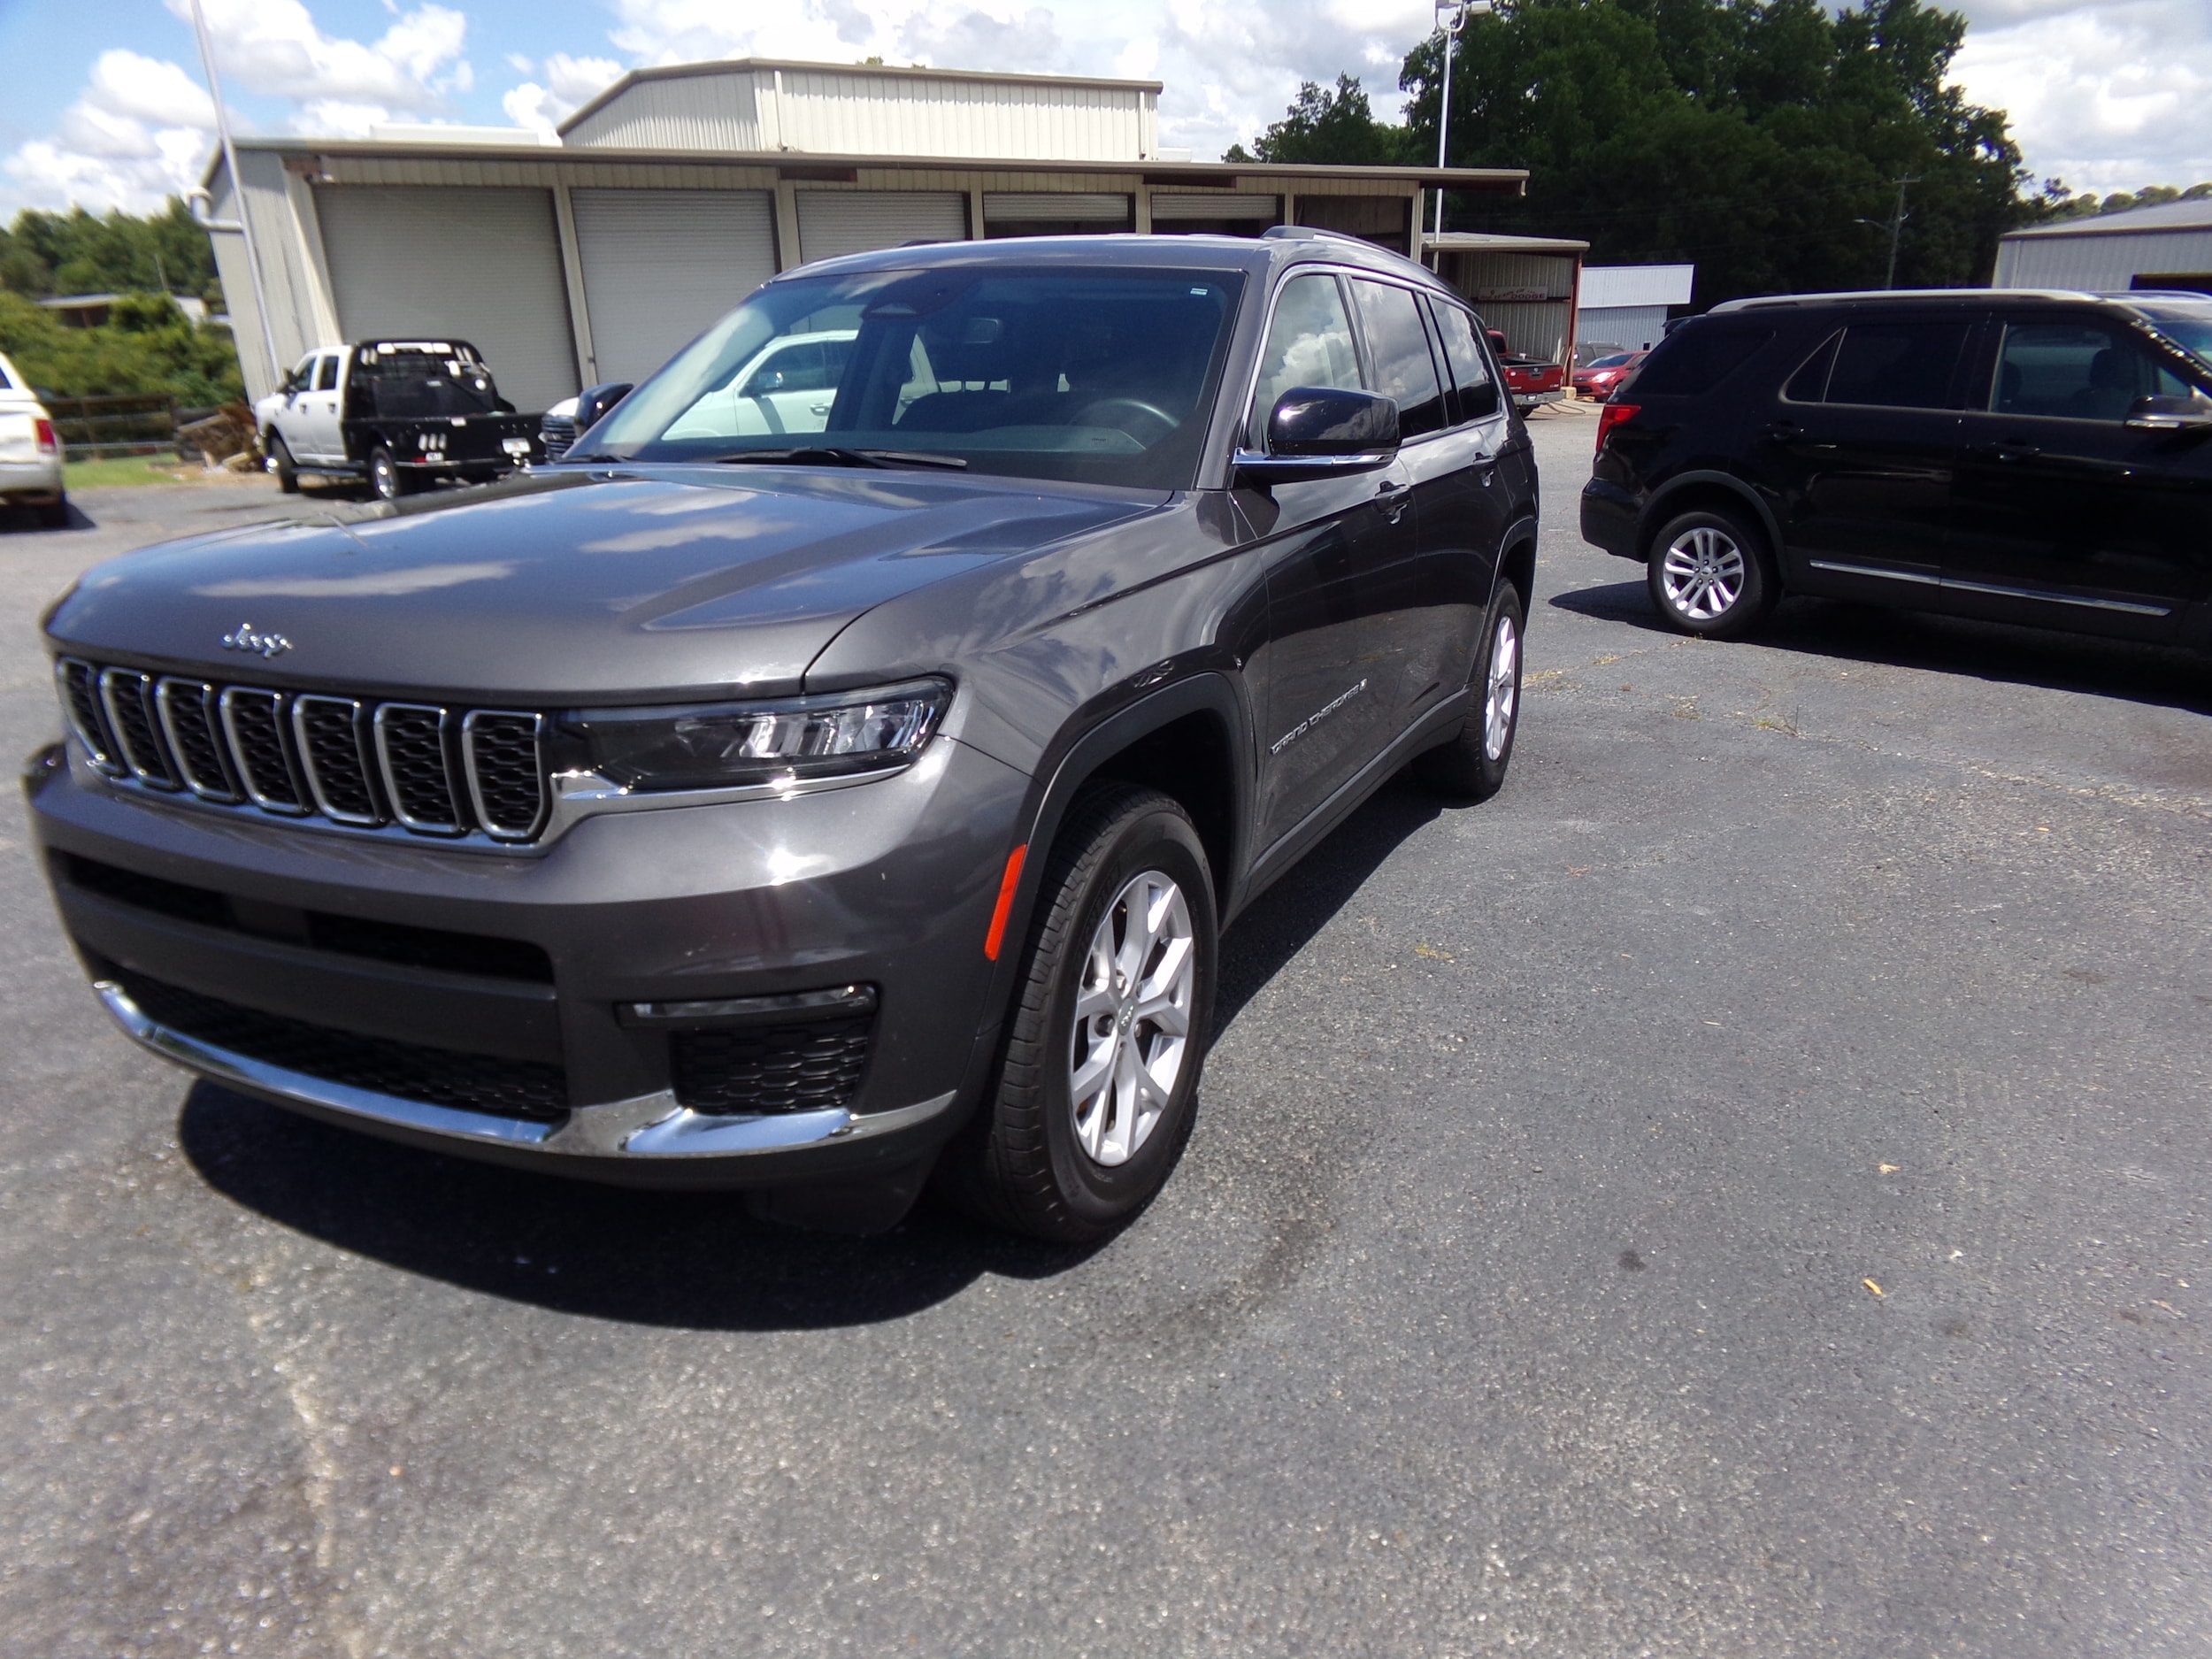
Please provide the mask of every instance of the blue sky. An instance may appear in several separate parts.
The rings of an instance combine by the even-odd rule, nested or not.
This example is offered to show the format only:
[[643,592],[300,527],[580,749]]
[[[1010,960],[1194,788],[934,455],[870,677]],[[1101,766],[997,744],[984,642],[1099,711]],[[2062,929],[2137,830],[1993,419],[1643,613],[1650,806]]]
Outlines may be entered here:
[[[1432,25],[1426,0],[205,0],[234,117],[248,129],[344,136],[388,120],[549,126],[626,67],[749,54],[848,62],[867,55],[956,67],[1133,75],[1163,80],[1162,141],[1208,158],[1278,117],[1301,80],[1360,74],[1381,110],[1394,111],[1397,63]],[[1970,97],[2008,109],[2032,168],[2099,191],[2212,178],[2212,5],[2205,0],[1962,0],[1974,26],[1956,70]],[[211,122],[183,0],[0,0],[0,217],[25,205],[146,208],[196,175]]]

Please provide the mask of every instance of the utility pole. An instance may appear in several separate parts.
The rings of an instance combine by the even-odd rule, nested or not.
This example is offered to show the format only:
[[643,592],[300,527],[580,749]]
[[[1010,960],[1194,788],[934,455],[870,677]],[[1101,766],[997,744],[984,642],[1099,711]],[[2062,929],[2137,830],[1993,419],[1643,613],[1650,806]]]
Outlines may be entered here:
[[1891,234],[1887,269],[1884,285],[1886,290],[1894,288],[1902,226],[1910,216],[1906,208],[1906,193],[1908,187],[1921,180],[1916,176],[1907,176],[1893,180],[1897,191],[1893,213],[1886,221],[1858,218],[1855,222],[1877,228],[1886,228]]
[[191,16],[214,110],[219,142],[232,188],[237,227],[242,236],[271,387],[280,384],[284,375],[275,344],[246,194],[231,136],[212,45],[200,0],[189,0]]
[[[1447,159],[1452,66],[1455,43],[1471,13],[1489,12],[1492,0],[1433,0],[1435,16],[1444,38],[1437,165],[1440,172],[1448,164]],[[1433,234],[1442,234],[1446,194],[1440,185],[1436,193]]]

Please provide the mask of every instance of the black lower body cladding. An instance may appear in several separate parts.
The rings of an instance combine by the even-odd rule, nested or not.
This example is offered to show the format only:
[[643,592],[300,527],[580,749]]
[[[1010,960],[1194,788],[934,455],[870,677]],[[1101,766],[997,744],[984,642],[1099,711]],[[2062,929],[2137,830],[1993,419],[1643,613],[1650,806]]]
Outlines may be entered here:
[[139,1041],[213,1079],[375,1133],[463,1154],[625,1184],[746,1187],[849,1179],[927,1156],[954,1127],[975,1068],[992,968],[982,950],[1027,781],[1014,769],[942,738],[906,772],[851,787],[774,799],[589,815],[540,850],[472,852],[250,820],[116,790],[78,761],[36,775],[29,804],[65,925],[111,1012]]

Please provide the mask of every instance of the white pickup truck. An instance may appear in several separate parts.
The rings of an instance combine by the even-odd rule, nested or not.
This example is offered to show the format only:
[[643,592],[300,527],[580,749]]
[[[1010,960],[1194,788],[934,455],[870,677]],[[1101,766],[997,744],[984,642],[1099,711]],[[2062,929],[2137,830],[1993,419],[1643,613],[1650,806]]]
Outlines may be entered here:
[[11,362],[0,354],[0,504],[33,508],[47,527],[64,528],[71,522],[64,483],[62,450],[50,417]]
[[302,475],[365,480],[383,499],[391,500],[442,478],[485,482],[541,457],[535,417],[520,415],[499,395],[488,368],[472,346],[463,341],[377,340],[320,348],[303,357],[277,390],[254,406],[264,451],[284,491],[296,491]]

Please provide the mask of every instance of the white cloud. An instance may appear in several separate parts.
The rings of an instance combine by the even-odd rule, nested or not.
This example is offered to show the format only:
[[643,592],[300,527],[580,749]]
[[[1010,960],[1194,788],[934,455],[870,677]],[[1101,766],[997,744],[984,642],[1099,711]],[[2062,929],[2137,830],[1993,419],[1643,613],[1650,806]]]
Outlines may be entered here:
[[[405,12],[373,44],[323,34],[301,0],[203,0],[222,74],[247,91],[291,101],[302,107],[352,110],[376,105],[388,112],[426,113],[442,107],[465,46],[467,19],[461,12],[431,3]],[[188,18],[188,0],[165,0],[172,12]],[[315,131],[304,118],[293,123],[301,131]]]
[[2008,111],[2015,137],[2036,177],[2061,177],[2071,188],[2102,192],[2161,183],[2182,186],[2212,179],[2212,135],[2202,113],[2212,102],[2212,13],[2198,0],[2121,0],[2057,9],[2051,0],[1983,0],[1972,9],[1978,19],[1954,65],[1955,78],[1972,102]]
[[522,82],[503,96],[502,106],[511,121],[551,137],[561,120],[622,74],[622,65],[611,58],[577,58],[557,52],[544,62],[545,84],[532,81]]

